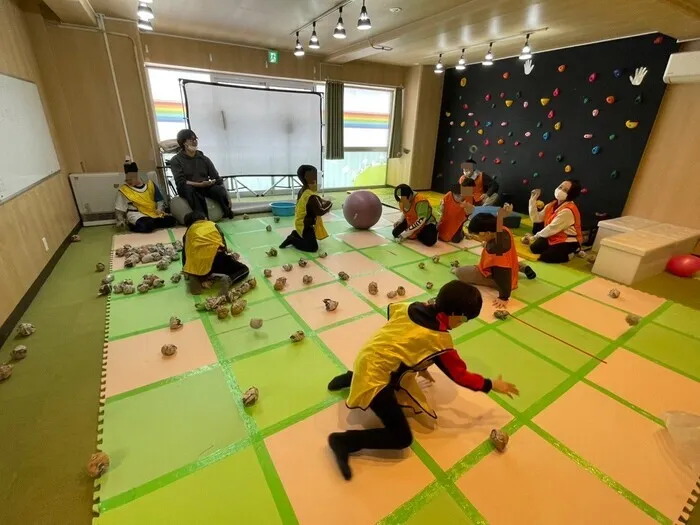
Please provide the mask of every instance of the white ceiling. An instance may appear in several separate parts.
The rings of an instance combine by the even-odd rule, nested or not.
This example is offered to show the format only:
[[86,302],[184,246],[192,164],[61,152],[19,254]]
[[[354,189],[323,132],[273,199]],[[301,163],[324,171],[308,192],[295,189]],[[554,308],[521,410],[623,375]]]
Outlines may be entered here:
[[[373,27],[370,31],[357,31],[356,25],[362,1],[356,0],[344,8],[343,15],[348,36],[344,41],[331,37],[338,15],[334,13],[316,25],[322,49],[315,51],[329,61],[341,63],[359,59],[406,65],[433,62],[439,52],[446,52],[446,62],[457,61],[460,47],[465,46],[473,60],[482,57],[489,40],[506,38],[495,46],[499,56],[515,55],[522,45],[522,32],[545,27],[549,29],[533,36],[533,48],[539,51],[629,35],[658,31],[683,39],[700,37],[700,7],[696,10],[681,0],[503,0],[366,0]],[[339,3],[334,0],[154,0],[152,7],[156,16],[154,25],[156,32],[272,48],[292,50],[294,43],[293,31]],[[115,17],[135,19],[137,0],[90,0],[96,12]],[[369,42],[394,48],[389,52],[372,49]],[[310,32],[308,28],[300,37],[306,48]],[[390,12],[391,7],[402,7],[397,15]]]

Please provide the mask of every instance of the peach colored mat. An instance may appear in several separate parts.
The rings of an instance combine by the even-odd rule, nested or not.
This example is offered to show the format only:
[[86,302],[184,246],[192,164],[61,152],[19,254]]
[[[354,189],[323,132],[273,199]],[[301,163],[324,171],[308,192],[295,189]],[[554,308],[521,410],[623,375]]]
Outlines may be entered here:
[[[161,380],[181,374],[216,362],[217,359],[204,327],[200,320],[184,323],[184,327],[176,331],[171,331],[167,328],[110,342],[106,351],[107,357],[106,371],[107,375],[105,395],[109,397]],[[177,355],[167,358],[161,354],[161,347],[165,344],[175,344],[178,348]]]
[[[359,293],[376,305],[383,308],[392,303],[404,301],[422,294],[426,291],[391,271],[386,271],[382,271],[369,275],[351,278],[348,284]],[[386,294],[390,291],[395,291],[399,286],[403,286],[407,292],[404,297],[399,296],[389,299]],[[368,286],[370,282],[376,282],[379,289],[378,295],[371,295],[368,290]]]
[[338,240],[342,241],[356,249],[361,249],[386,244],[390,242],[389,240],[371,231],[363,231],[359,232],[353,232],[342,234],[337,236]]
[[330,255],[326,258],[319,261],[322,265],[330,270],[334,274],[344,271],[352,276],[365,274],[374,273],[383,269],[381,265],[359,252],[348,252]]
[[401,243],[406,247],[426,256],[431,257],[437,255],[443,255],[447,253],[451,253],[457,251],[457,248],[451,244],[440,241],[438,241],[432,246],[427,246],[416,240],[408,240]]
[[676,410],[700,415],[700,383],[679,374],[624,349],[620,348],[608,357],[606,366],[597,366],[586,378],[660,418],[664,412]]
[[[642,316],[646,316],[650,314],[664,303],[665,299],[651,295],[617,283],[596,277],[576,287],[571,290],[577,293],[607,304],[614,307]],[[620,296],[616,299],[611,298],[607,293],[614,288],[621,292]]]
[[665,429],[657,424],[587,385],[579,383],[532,420],[577,453],[671,519],[675,519],[684,505],[697,478],[676,457]]
[[572,292],[565,292],[540,306],[548,311],[599,334],[611,339],[616,339],[626,332],[630,327],[625,320],[627,314],[588,298]]
[[386,318],[378,314],[374,313],[356,320],[322,332],[318,336],[328,347],[343,363],[348,369],[352,369],[357,354],[367,340],[383,326],[386,322]]
[[[282,293],[287,293],[303,289],[313,285],[326,283],[336,279],[334,276],[314,262],[309,260],[306,267],[302,268],[296,263],[292,263],[292,270],[288,272],[283,270],[281,266],[270,268],[273,276],[267,279],[274,284],[277,278],[282,277],[287,278],[287,283]],[[306,275],[312,276],[313,280],[312,285],[305,285],[302,278]]]
[[502,455],[494,451],[476,465],[457,481],[458,487],[492,525],[534,524],[539,525],[554,525],[629,524],[640,525],[657,523],[623,497],[597,479],[526,427],[517,431],[511,438],[506,452]]
[[[296,312],[313,330],[348,319],[371,311],[371,307],[360,299],[351,291],[341,284],[336,282],[286,296],[285,299]],[[323,301],[326,297],[339,302],[338,308],[334,311],[327,312]]]
[[330,524],[367,525],[375,523],[421,491],[433,480],[432,474],[411,451],[356,455],[351,458],[350,465],[353,471],[353,478],[349,483],[343,479],[327,444],[327,438],[330,433],[349,429],[359,429],[377,427],[381,425],[372,413],[349,409],[341,402],[266,439],[265,443],[296,514],[299,523],[306,525],[326,525]]
[[[482,308],[479,317],[482,320],[487,323],[492,323],[498,321],[493,315],[496,309],[493,305],[493,301],[498,298],[499,292],[495,289],[478,286],[482,296]],[[517,313],[520,309],[525,308],[526,304],[511,296],[507,303],[506,310],[512,314]]]

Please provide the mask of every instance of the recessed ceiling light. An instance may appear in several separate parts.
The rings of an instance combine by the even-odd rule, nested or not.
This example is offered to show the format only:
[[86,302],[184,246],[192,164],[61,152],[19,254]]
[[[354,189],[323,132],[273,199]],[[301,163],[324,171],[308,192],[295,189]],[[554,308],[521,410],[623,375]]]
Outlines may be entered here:
[[391,13],[396,14],[401,12],[402,10],[402,8],[400,7],[393,7],[389,9]]

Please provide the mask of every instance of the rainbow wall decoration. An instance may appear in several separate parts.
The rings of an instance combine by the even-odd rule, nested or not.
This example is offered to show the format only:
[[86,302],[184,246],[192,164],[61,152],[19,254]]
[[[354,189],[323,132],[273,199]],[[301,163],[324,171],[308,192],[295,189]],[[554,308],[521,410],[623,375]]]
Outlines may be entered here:
[[183,106],[181,102],[154,101],[157,122],[173,122],[184,123],[185,119]]
[[388,129],[390,115],[388,114],[365,113],[353,112],[344,112],[344,127],[347,128],[383,129]]

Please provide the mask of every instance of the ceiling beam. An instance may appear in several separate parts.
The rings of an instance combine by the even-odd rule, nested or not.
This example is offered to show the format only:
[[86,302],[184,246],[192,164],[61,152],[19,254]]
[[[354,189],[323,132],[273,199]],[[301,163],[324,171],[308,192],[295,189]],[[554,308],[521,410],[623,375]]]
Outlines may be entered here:
[[55,13],[62,22],[76,24],[91,26],[96,26],[97,22],[96,15],[88,0],[44,0],[45,4]]

